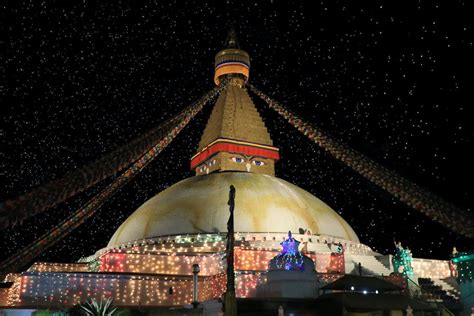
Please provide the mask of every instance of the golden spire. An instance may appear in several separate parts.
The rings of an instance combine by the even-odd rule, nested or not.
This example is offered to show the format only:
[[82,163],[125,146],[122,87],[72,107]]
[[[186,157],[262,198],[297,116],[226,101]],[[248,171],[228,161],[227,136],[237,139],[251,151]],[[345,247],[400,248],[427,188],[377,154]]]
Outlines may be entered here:
[[215,68],[214,81],[216,85],[219,85],[221,78],[230,76],[234,78],[240,78],[245,82],[249,79],[250,58],[248,53],[240,48],[235,31],[231,30],[226,40],[227,48],[224,49],[218,52],[215,57]]
[[212,112],[199,144],[198,153],[191,158],[191,168],[195,170],[197,175],[207,174],[212,172],[225,171],[242,171],[274,175],[274,162],[279,159],[279,153],[277,148],[273,147],[273,143],[263,121],[248,94],[245,88],[245,83],[248,79],[250,62],[248,53],[238,48],[238,44],[235,33],[230,32],[227,42],[231,48],[227,48],[217,53],[216,57],[214,81],[218,84],[223,77],[229,80],[229,84],[219,97]]
[[229,32],[226,41],[227,48],[235,48],[240,49],[240,48],[235,30],[232,28]]

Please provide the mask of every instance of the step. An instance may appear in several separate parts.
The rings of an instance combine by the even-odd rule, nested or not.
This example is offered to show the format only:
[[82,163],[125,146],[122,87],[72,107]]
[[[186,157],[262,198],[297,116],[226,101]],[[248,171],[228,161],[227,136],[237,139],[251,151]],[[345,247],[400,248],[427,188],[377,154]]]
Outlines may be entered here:
[[460,291],[441,279],[432,279],[433,283],[438,286],[439,286],[450,295],[458,299],[460,298]]
[[355,255],[351,255],[350,259],[354,264],[355,270],[357,271],[359,261],[360,262],[363,270],[365,269],[370,271],[377,275],[390,275],[391,271],[383,264],[379,261],[373,256]]

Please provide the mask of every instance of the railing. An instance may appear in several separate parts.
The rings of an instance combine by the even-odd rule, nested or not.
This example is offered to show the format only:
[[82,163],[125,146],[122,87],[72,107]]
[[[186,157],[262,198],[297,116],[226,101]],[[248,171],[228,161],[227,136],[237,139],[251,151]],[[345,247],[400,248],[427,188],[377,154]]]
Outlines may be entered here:
[[[455,316],[448,308],[438,301],[432,301],[429,299],[437,299],[435,295],[425,290],[412,280],[408,278],[407,279],[407,284],[411,284],[416,289],[414,294],[410,290],[410,295],[413,297],[425,300],[430,300],[430,303],[434,304],[442,313],[441,315],[444,316]],[[440,299],[439,296],[438,299]]]

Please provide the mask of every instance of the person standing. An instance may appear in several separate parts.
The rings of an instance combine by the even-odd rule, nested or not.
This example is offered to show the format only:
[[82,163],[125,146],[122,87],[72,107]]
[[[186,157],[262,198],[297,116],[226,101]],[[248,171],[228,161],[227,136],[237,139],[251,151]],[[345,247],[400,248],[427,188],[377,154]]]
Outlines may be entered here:
[[282,305],[280,305],[278,309],[278,316],[284,316],[284,310]]

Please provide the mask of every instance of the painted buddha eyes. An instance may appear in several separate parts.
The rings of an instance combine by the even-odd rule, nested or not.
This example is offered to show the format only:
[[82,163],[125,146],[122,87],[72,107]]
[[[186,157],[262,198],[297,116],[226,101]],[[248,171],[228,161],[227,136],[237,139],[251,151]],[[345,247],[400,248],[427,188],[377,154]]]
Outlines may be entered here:
[[[244,163],[248,160],[247,159],[239,157],[231,157],[232,161],[236,163]],[[253,165],[258,166],[262,166],[266,164],[263,161],[259,160],[250,160]]]
[[263,166],[265,163],[263,161],[257,160],[253,160],[252,163],[257,166]]
[[215,165],[216,163],[216,159],[213,159],[209,161],[204,163],[204,164],[197,168],[198,171],[203,173],[204,172],[209,171],[208,168]]
[[205,163],[201,166],[197,168],[199,172],[203,172],[207,171],[208,167],[210,167],[216,164],[216,159],[213,159],[211,160],[206,163]]
[[239,157],[232,157],[232,161],[238,163],[243,163],[244,161],[244,159]]

